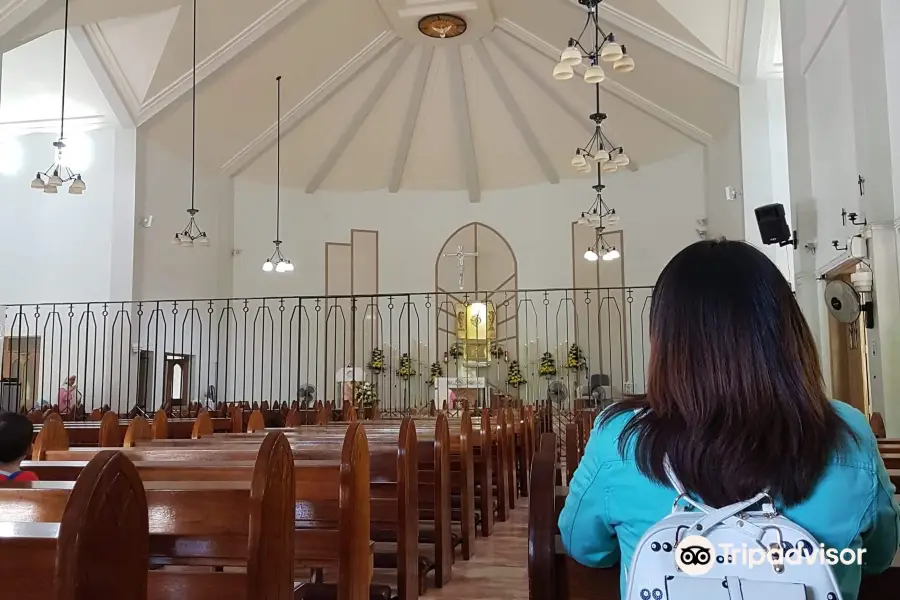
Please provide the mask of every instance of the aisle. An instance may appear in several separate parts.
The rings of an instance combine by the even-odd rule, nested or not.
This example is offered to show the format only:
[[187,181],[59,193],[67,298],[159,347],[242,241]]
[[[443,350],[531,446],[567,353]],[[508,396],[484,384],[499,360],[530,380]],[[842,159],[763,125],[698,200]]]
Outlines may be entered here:
[[471,561],[465,561],[458,557],[452,571],[452,581],[442,589],[431,589],[426,593],[427,598],[451,598],[459,600],[528,600],[527,559],[527,528],[528,510],[527,499],[520,498],[517,503],[517,508],[512,511],[510,520],[505,523],[497,523],[494,531],[488,539],[478,538],[476,548],[476,555]]

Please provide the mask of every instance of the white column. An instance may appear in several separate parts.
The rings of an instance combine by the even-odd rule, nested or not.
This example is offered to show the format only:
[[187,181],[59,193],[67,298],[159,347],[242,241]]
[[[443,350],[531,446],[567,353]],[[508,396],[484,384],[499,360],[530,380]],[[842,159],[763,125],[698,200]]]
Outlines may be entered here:
[[882,7],[897,0],[855,0],[847,4],[850,39],[851,89],[853,93],[854,115],[848,115],[854,122],[859,173],[865,178],[865,193],[860,199],[860,207],[871,227],[869,250],[874,277],[876,321],[875,329],[869,331],[869,345],[868,349],[872,408],[883,413],[889,434],[900,434],[900,369],[895,368],[899,358],[897,329],[900,325],[900,282],[896,238],[894,234],[895,207],[890,110],[895,111],[895,118],[900,117],[900,109],[889,105],[886,55],[889,49],[884,41],[897,33],[883,30]]
[[115,150],[113,187],[114,193],[113,212],[111,224],[112,234],[110,285],[110,299],[114,301],[127,301],[133,299],[134,272],[134,252],[135,230],[137,226],[135,210],[136,174],[136,129],[116,128],[114,146]]
[[[802,61],[802,47],[806,32],[806,0],[781,1],[782,33],[786,119],[792,223],[798,234],[798,249],[794,257],[796,292],[797,299],[819,345],[820,355],[828,357],[827,336],[829,331],[820,327],[820,291],[816,279],[816,256],[805,245],[818,243],[817,205],[812,195],[811,167],[806,85]],[[831,380],[828,373],[825,380]]]

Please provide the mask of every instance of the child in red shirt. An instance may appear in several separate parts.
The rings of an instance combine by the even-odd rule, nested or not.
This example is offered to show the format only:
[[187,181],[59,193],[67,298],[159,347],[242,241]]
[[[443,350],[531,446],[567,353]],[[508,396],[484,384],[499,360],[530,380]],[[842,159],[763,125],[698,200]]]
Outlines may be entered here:
[[22,482],[39,481],[34,473],[20,470],[20,465],[30,451],[33,437],[33,425],[27,418],[19,414],[11,412],[2,412],[0,416],[0,482],[7,481],[18,481]]

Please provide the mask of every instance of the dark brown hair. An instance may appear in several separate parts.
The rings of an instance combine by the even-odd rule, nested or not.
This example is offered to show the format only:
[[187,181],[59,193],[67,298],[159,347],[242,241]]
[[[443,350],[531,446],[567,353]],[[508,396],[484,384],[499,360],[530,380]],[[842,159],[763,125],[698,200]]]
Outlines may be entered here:
[[693,244],[674,257],[661,273],[653,293],[650,321],[651,348],[646,394],[616,404],[603,414],[603,424],[621,413],[638,411],[619,438],[619,452],[624,455],[629,441],[634,440],[637,465],[647,477],[667,485],[663,460],[668,456],[675,473],[688,490],[716,507],[747,499],[766,489],[786,507],[802,502],[811,493],[832,453],[856,437],[834,410],[824,392],[821,370],[813,337],[784,276],[764,254],[746,243],[730,241],[706,241]]

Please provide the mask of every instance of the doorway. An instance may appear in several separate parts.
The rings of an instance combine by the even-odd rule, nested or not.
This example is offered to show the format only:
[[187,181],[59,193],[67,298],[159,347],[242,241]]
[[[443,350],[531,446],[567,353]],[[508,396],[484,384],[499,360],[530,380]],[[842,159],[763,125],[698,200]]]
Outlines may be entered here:
[[181,414],[183,408],[185,413],[190,397],[190,371],[191,355],[166,354],[164,358],[164,406],[171,407],[173,416]]
[[29,408],[33,407],[37,402],[40,361],[40,337],[4,337],[2,351],[2,370],[0,370],[0,382],[2,382],[2,392],[5,401],[2,405],[5,409],[14,406],[18,408],[24,407]]
[[138,364],[137,385],[137,400],[136,405],[143,410],[147,410],[147,401],[152,392],[151,387],[150,374],[154,353],[146,350],[141,350],[139,354]]
[[[865,414],[869,414],[870,388],[869,383],[867,331],[865,324],[865,314],[861,314],[854,322],[842,323],[829,312],[828,319],[829,329],[830,362],[832,386],[832,397],[850,404]],[[838,280],[850,283],[850,273],[840,272],[829,276],[827,280]]]

